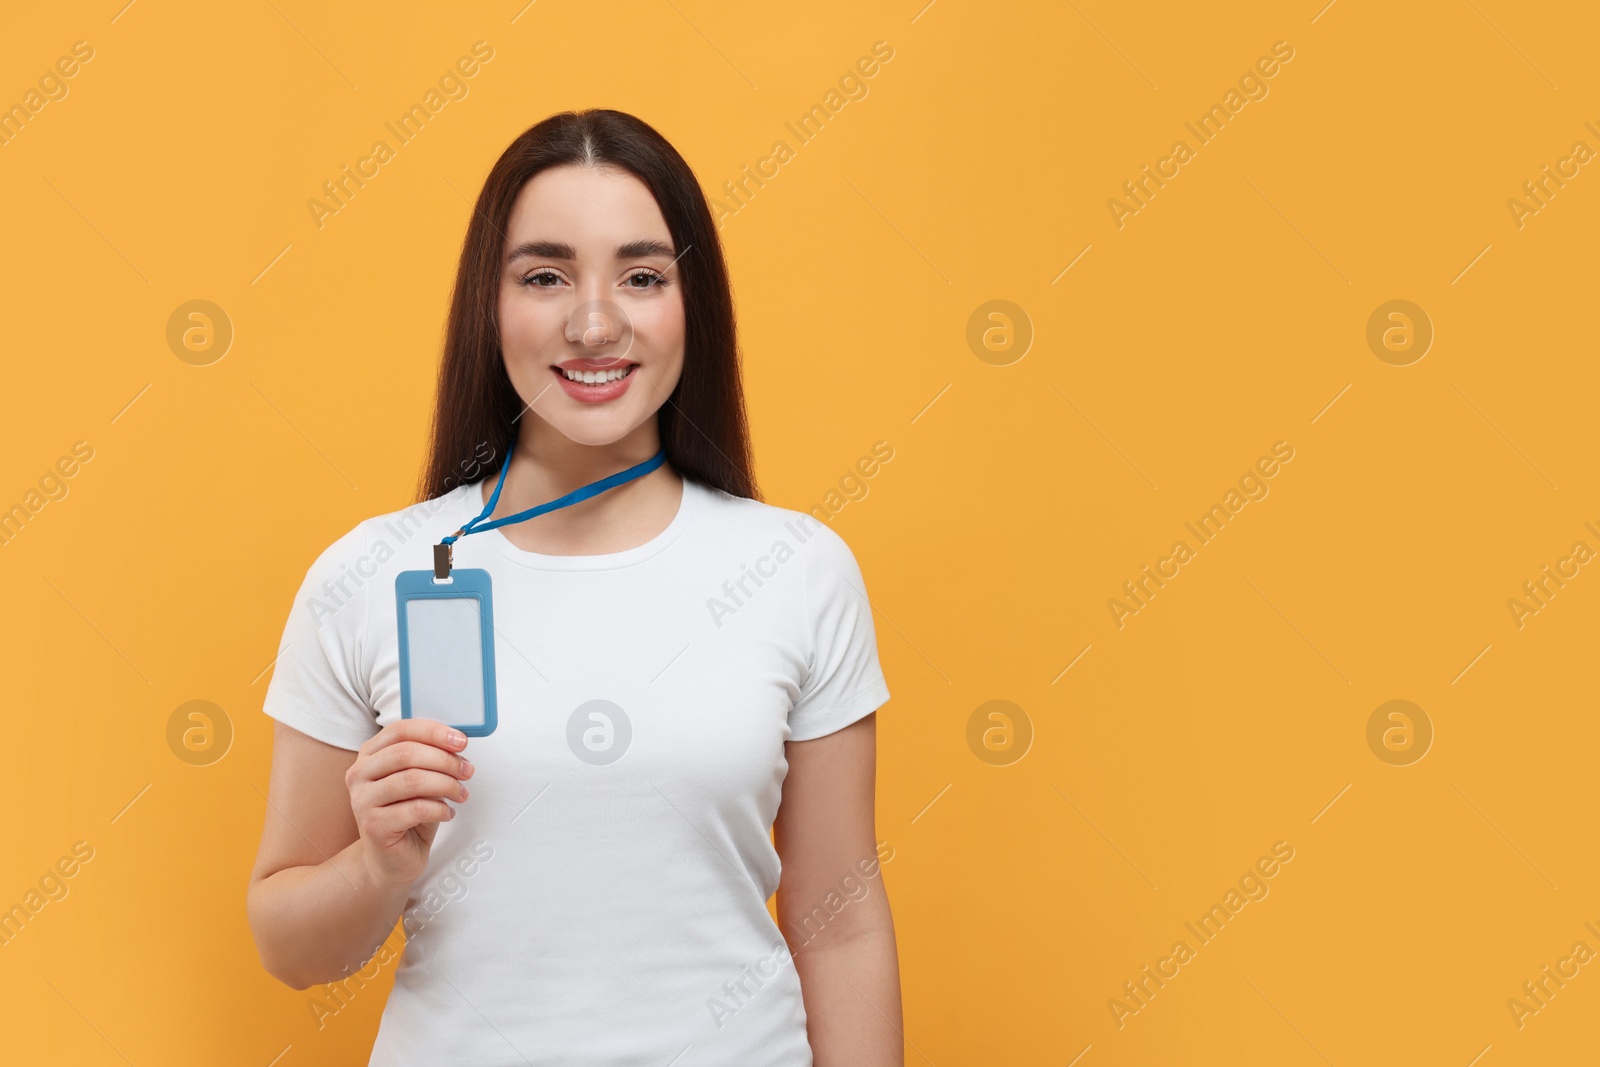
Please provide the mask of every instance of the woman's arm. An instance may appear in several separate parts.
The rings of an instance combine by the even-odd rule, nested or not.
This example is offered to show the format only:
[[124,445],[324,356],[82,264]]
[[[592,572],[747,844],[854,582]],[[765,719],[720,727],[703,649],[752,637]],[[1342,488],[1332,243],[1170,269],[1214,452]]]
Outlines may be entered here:
[[247,915],[266,971],[297,990],[342,978],[357,970],[376,953],[392,931],[414,880],[424,869],[437,821],[454,815],[440,797],[460,798],[461,781],[472,773],[455,754],[466,742],[450,743],[445,725],[427,720],[401,720],[390,725],[355,752],[328,745],[281,723],[276,724],[268,804],[261,843],[247,894]]
[[899,974],[892,919],[878,860],[874,818],[875,756],[875,712],[829,736],[786,744],[788,771],[775,824],[776,845],[783,865],[777,901],[779,922],[800,977],[815,1067],[902,1067],[904,1062]]

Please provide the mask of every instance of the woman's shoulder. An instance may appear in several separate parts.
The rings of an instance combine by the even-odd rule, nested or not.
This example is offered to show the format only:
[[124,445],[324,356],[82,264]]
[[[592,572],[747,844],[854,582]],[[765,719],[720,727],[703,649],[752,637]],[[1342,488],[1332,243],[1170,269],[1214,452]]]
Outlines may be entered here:
[[848,557],[853,564],[853,555],[844,537],[810,511],[794,509],[760,500],[736,496],[702,483],[691,483],[698,486],[716,519],[715,526],[720,534],[763,548],[785,544],[827,564],[838,565]]
[[459,486],[441,495],[362,519],[321,550],[309,568],[311,572],[341,572],[353,569],[360,577],[371,578],[387,563],[404,555],[414,556],[418,567],[431,566],[430,546],[461,527],[466,518],[473,484]]

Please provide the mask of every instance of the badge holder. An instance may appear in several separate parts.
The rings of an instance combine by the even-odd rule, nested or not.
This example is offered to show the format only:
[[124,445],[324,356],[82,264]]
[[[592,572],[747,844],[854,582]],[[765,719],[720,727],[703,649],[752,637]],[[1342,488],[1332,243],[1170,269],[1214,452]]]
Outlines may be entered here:
[[509,453],[489,502],[478,516],[433,547],[434,570],[399,571],[395,581],[402,718],[423,718],[441,721],[470,737],[487,736],[497,728],[492,591],[489,571],[469,568],[453,571],[453,543],[460,537],[519,522],[581,501],[654,470],[665,462],[664,448],[637,465],[584,486],[557,499],[510,516],[486,522],[498,502],[510,464]]
[[427,571],[404,571],[396,576],[397,613],[402,717],[436,719],[471,737],[487,736],[496,729],[497,719],[492,592],[489,572],[481,569],[463,569],[450,572],[446,556],[444,581]]

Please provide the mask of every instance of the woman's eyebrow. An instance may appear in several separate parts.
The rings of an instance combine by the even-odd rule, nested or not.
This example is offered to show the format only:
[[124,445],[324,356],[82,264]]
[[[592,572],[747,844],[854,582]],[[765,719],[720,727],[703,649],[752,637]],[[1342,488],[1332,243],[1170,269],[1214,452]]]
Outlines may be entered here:
[[[577,259],[576,251],[570,244],[554,241],[537,240],[522,243],[514,248],[508,258],[512,261],[524,257],[572,261]],[[655,256],[673,257],[674,253],[670,244],[654,239],[640,239],[617,246],[615,256],[618,260]]]

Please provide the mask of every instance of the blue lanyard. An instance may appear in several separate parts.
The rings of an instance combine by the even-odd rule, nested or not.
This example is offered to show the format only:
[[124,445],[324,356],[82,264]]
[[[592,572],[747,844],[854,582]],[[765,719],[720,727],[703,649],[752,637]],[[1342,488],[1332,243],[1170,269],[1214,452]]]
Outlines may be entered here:
[[490,499],[481,513],[456,532],[444,538],[434,548],[434,578],[441,580],[448,577],[453,560],[452,544],[460,537],[520,522],[588,499],[602,492],[649,473],[666,462],[664,447],[645,461],[581,487],[556,499],[509,516],[485,522],[498,502],[511,461],[511,454],[507,456]]

